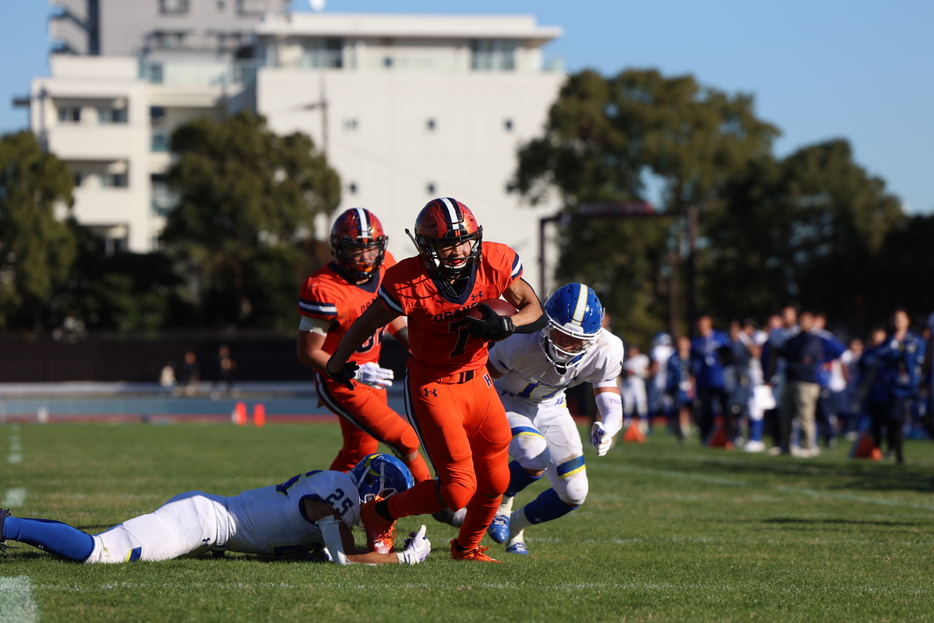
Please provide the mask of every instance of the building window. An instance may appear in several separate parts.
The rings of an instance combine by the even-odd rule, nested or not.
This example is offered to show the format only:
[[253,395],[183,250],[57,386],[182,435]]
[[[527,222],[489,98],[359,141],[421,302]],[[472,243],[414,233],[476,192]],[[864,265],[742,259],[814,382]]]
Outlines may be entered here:
[[303,46],[303,53],[299,64],[303,67],[316,68],[341,68],[343,64],[342,52],[343,46],[343,40],[339,38],[309,38],[304,41]]
[[436,127],[436,123],[434,118],[429,118],[426,123],[426,127],[428,131],[435,131]]
[[158,49],[177,49],[187,47],[189,42],[189,33],[185,31],[157,31],[152,36],[153,46]]
[[81,107],[63,107],[58,109],[58,119],[60,123],[80,123],[81,117]]
[[357,194],[358,188],[357,184],[355,182],[351,182],[348,186],[348,190],[350,194]]
[[344,120],[344,129],[348,131],[356,131],[359,126],[357,118],[349,118]]
[[239,0],[238,5],[240,14],[255,14],[264,13],[267,9],[267,0]]
[[150,126],[162,126],[165,122],[166,112],[164,107],[158,106],[151,106],[150,109]]
[[149,83],[158,84],[164,83],[164,74],[163,65],[160,63],[153,63],[148,66],[147,78]]
[[216,4],[218,12],[219,11],[224,11],[226,8],[226,4],[225,0],[217,0]]
[[154,130],[151,136],[151,141],[150,152],[167,152],[169,149],[169,137],[167,132],[163,130]]
[[426,187],[427,193],[432,196],[435,196],[436,190],[436,185],[433,183],[429,182]]
[[392,68],[393,64],[393,58],[390,56],[385,56],[383,60],[383,66],[386,68]]
[[126,108],[98,108],[98,122],[101,124],[126,124],[128,121],[128,112]]
[[125,173],[106,173],[100,175],[100,183],[102,187],[111,188],[128,188],[128,175]]
[[84,180],[84,174],[79,171],[73,173],[73,184],[75,188],[81,187]]
[[510,132],[514,129],[514,125],[512,120],[507,118],[504,122],[504,127],[506,132]]
[[507,40],[476,39],[471,42],[471,69],[475,71],[511,71],[515,69],[515,56],[516,42]]
[[180,14],[189,12],[190,5],[189,0],[160,0],[160,10],[162,14]]
[[165,174],[151,174],[151,205],[153,213],[159,216],[165,216],[176,208],[179,202],[179,196],[170,190]]

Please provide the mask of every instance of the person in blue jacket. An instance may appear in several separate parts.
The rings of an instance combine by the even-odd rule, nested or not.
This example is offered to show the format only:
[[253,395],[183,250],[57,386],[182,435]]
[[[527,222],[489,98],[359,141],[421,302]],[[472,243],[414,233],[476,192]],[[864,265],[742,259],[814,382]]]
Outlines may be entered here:
[[875,354],[882,365],[882,381],[886,394],[885,410],[872,416],[873,436],[877,445],[881,444],[883,428],[887,434],[887,451],[894,454],[898,464],[904,463],[903,448],[903,429],[906,419],[910,417],[912,404],[918,395],[919,381],[919,364],[924,352],[924,345],[921,339],[909,331],[910,319],[904,309],[898,309],[893,314],[894,332],[889,335]]

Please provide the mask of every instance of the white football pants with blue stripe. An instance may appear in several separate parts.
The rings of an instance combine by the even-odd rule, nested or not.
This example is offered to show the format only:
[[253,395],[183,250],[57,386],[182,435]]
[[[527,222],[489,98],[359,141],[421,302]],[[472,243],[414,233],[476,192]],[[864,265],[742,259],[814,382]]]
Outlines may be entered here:
[[582,441],[577,427],[567,408],[564,397],[555,403],[538,403],[510,395],[500,395],[506,411],[512,433],[508,454],[527,470],[544,470],[548,480],[562,502],[574,508],[583,503],[588,493],[588,483],[583,457]]
[[231,518],[223,497],[194,491],[181,494],[172,498],[154,512],[128,520],[103,533],[93,536],[94,548],[86,563],[119,563],[139,560],[150,561],[168,560],[187,555],[200,555],[217,546],[226,545],[231,529]]

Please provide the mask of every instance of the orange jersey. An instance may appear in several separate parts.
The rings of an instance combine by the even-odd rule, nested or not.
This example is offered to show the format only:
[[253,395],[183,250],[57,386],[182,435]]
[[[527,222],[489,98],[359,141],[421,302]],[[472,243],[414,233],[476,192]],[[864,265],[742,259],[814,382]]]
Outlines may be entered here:
[[486,340],[470,337],[464,315],[484,298],[497,298],[515,281],[521,277],[523,270],[519,256],[509,246],[484,241],[480,260],[462,293],[456,296],[446,292],[426,271],[423,258],[419,256],[407,258],[388,270],[379,289],[379,297],[388,308],[408,317],[410,352],[408,366],[414,373],[439,377],[484,367],[487,359]]
[[[334,264],[330,263],[307,278],[301,289],[298,310],[301,315],[326,321],[329,325],[328,332],[323,348],[324,352],[333,353],[347,330],[369,306],[377,296],[379,285],[389,267],[396,265],[393,256],[387,251],[377,277],[364,284],[351,284],[336,270]],[[378,362],[384,328],[381,328],[349,358],[357,363]]]

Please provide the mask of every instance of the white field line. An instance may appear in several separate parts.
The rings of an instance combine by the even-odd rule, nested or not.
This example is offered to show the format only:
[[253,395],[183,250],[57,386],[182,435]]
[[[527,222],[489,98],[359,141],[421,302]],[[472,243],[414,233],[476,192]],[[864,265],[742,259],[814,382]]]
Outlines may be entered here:
[[15,623],[33,623],[39,621],[39,611],[33,596],[32,586],[28,577],[21,576],[17,577],[0,577],[0,621]]
[[12,488],[7,490],[3,499],[0,503],[0,507],[7,508],[13,508],[21,506],[24,504],[27,496],[27,488]]
[[[314,583],[204,583],[158,583],[114,582],[95,585],[34,585],[31,590],[65,593],[118,591],[123,590],[145,591],[184,590],[227,590],[232,591],[255,590],[282,590],[293,591],[297,589],[317,590],[326,589],[346,591],[370,591],[376,588],[386,588],[386,583],[350,583],[338,581],[319,581]],[[622,582],[592,581],[594,582],[564,583],[545,585],[534,583],[534,591],[552,591],[607,590],[673,592],[680,594],[685,591],[698,592],[721,592],[732,593],[752,590],[748,584],[732,584],[722,583],[700,584],[694,583]],[[866,594],[919,595],[934,595],[934,589],[929,588],[879,585],[827,586],[795,585],[781,586],[765,584],[760,589],[773,593],[825,593],[862,595]],[[453,583],[392,583],[393,590],[461,590],[465,585]],[[470,582],[470,587],[500,590],[529,591],[529,583],[515,582]]]
[[754,484],[741,480],[709,476],[703,474],[654,469],[612,464],[602,464],[596,463],[592,468],[589,464],[588,468],[596,470],[607,470],[635,474],[658,476],[703,482],[708,484],[776,491],[784,493],[800,494],[823,499],[831,498],[862,503],[907,508],[930,511],[934,510],[934,504],[921,504],[884,498],[877,498],[852,494],[781,485]]
[[17,464],[22,462],[22,450],[19,432],[19,426],[16,425],[11,426],[10,447],[8,457],[8,462],[11,464]]

